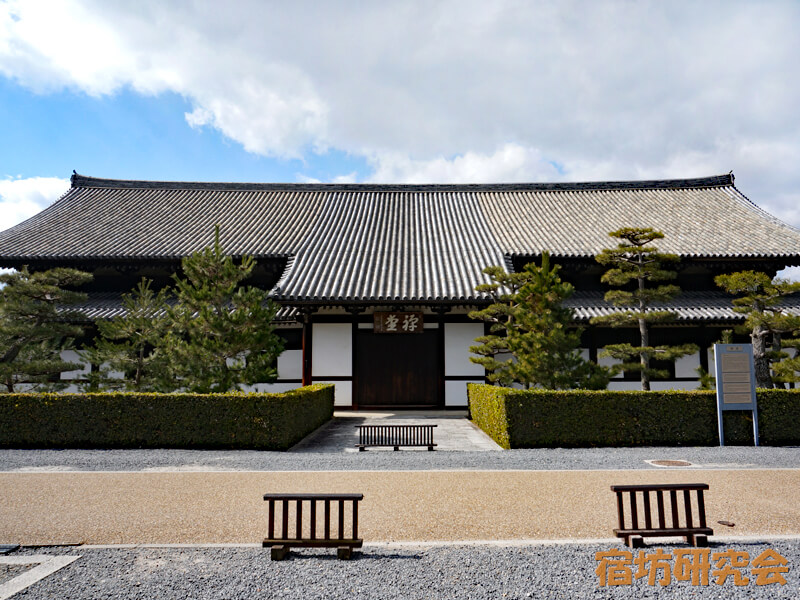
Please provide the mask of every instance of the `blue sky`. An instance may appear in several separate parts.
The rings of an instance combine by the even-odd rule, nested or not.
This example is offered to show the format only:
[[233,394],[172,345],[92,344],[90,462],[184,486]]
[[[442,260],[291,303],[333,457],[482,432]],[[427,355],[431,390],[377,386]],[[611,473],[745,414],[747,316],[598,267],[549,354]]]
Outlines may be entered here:
[[800,54],[800,2],[565,2],[476,1],[297,2],[231,1],[221,11],[217,2],[90,0],[0,0],[0,227],[10,226],[43,208],[65,191],[71,171],[98,177],[160,180],[422,182],[576,181],[707,176],[734,171],[737,187],[761,207],[795,226],[800,226],[800,85],[797,58]]

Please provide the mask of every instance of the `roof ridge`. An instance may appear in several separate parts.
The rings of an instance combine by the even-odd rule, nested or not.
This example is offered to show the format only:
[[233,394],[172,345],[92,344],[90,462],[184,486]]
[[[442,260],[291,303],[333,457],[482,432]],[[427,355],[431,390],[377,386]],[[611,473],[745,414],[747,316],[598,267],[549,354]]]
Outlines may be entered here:
[[567,191],[590,190],[653,189],[675,189],[723,187],[732,186],[734,180],[732,172],[727,174],[707,177],[683,179],[578,182],[545,182],[480,184],[482,183],[455,184],[451,183],[435,184],[323,183],[257,183],[235,182],[191,182],[169,181],[124,180],[97,178],[78,174],[74,170],[71,179],[72,187],[135,189],[171,189],[251,191],[357,191],[405,192],[418,191],[442,192],[446,191],[467,192],[494,191]]

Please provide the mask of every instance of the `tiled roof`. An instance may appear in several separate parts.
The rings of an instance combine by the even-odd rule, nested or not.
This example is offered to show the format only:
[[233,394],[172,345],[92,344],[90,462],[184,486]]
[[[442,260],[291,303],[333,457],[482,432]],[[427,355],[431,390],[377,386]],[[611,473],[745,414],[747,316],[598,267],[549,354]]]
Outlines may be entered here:
[[[678,321],[716,321],[730,322],[743,320],[743,316],[732,310],[732,296],[722,292],[694,292],[688,291],[682,293],[669,304],[654,305],[654,310],[668,309],[676,312]],[[572,310],[576,321],[583,322],[589,321],[592,317],[609,315],[620,310],[614,307],[603,299],[605,292],[599,291],[576,291],[574,295],[565,301],[564,305]],[[71,308],[89,320],[106,319],[124,315],[121,295],[116,293],[93,293],[87,301]],[[282,305],[273,321],[284,323],[294,323],[299,313],[296,307]],[[786,312],[795,315],[800,315],[800,294],[784,300],[783,306]]]
[[222,245],[229,252],[238,255],[251,254],[258,257],[288,255],[295,251],[320,212],[324,198],[323,194],[280,190],[182,189],[152,186],[152,181],[141,187],[121,187],[97,186],[89,178],[81,178],[62,198],[30,219],[0,234],[0,258],[28,258],[157,259],[182,258],[214,242],[214,225],[220,224]]
[[[84,317],[89,321],[94,321],[100,319],[110,319],[124,315],[125,311],[120,293],[106,292],[93,292],[85,302],[70,306],[68,310],[75,311]],[[298,312],[297,307],[281,306],[273,320],[275,322],[294,322]]]
[[[676,312],[678,321],[742,321],[744,316],[733,311],[732,296],[723,292],[710,291],[700,292],[684,291],[677,297],[667,304],[653,304],[653,310],[668,310]],[[576,291],[573,296],[564,301],[565,306],[572,309],[576,320],[581,321],[587,321],[593,317],[609,315],[620,310],[604,300],[605,291]],[[782,305],[785,311],[791,314],[800,315],[800,294],[785,299]]]
[[480,194],[480,201],[501,246],[510,254],[537,255],[546,250],[555,256],[585,257],[594,255],[616,243],[607,233],[622,227],[651,227],[664,233],[664,239],[657,242],[659,250],[687,257],[716,257],[739,256],[762,257],[797,256],[800,252],[800,231],[782,222],[761,210],[735,188],[730,185],[640,189],[561,190],[552,192],[528,191],[514,193]]
[[304,301],[322,298],[337,301],[349,301],[367,298],[374,301],[415,300],[424,301],[473,299],[480,296],[474,291],[475,285],[489,280],[481,272],[485,266],[503,264],[503,253],[491,234],[487,223],[477,204],[468,195],[456,192],[337,192],[330,192],[324,212],[273,291],[274,297]]
[[763,212],[734,188],[732,175],[683,180],[617,182],[466,185],[274,184],[118,181],[73,175],[73,186],[60,200],[29,220],[0,233],[0,264],[33,260],[74,259],[156,260],[180,258],[212,242],[214,225],[220,224],[222,245],[229,254],[291,257],[273,295],[284,301],[464,301],[477,298],[474,287],[485,280],[480,270],[489,265],[502,265],[508,255],[536,255],[545,249],[558,256],[590,257],[613,243],[607,232],[625,226],[652,226],[666,233],[658,248],[687,256],[731,257],[748,256],[800,259],[800,231]]

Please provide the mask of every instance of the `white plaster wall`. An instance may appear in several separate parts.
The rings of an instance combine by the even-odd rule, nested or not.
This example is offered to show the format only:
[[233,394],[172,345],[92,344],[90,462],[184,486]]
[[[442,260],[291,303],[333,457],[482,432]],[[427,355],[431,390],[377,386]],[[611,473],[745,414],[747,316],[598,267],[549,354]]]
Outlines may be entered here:
[[616,381],[612,380],[609,384],[607,389],[613,391],[640,390],[641,390],[641,385],[640,381]]
[[698,375],[696,370],[700,365],[700,354],[699,352],[676,359],[675,364],[675,377],[697,377]]
[[[109,371],[108,373],[108,377],[112,379],[124,379],[125,377],[124,373],[120,371]],[[108,363],[104,363],[101,365],[101,369],[107,369],[108,367]]]
[[312,331],[312,376],[352,376],[352,325],[347,323],[314,323]]
[[339,407],[352,407],[352,381],[332,381],[316,380],[312,383],[330,383],[335,385],[335,401],[334,406]]
[[278,358],[277,363],[278,379],[302,379],[302,350],[285,350]]
[[474,381],[445,381],[445,406],[452,407],[462,406],[466,407],[468,405],[467,388],[467,383],[484,383],[484,379],[477,379]]
[[[603,357],[599,356],[599,353],[602,352],[602,349],[598,349],[598,364],[601,366],[611,367],[616,364],[618,364],[617,360],[611,357]],[[620,379],[625,376],[621,373],[616,375],[613,379]]]
[[483,377],[484,369],[481,365],[473,363],[469,360],[469,347],[476,344],[475,339],[483,335],[484,327],[482,323],[445,323],[444,337],[445,341],[445,375],[454,376],[476,375]]
[[89,374],[91,370],[91,365],[86,361],[84,359],[78,351],[72,350],[66,350],[59,353],[62,360],[69,362],[79,363],[83,365],[83,368],[71,371],[62,372],[60,375],[60,379],[77,379],[82,378]]

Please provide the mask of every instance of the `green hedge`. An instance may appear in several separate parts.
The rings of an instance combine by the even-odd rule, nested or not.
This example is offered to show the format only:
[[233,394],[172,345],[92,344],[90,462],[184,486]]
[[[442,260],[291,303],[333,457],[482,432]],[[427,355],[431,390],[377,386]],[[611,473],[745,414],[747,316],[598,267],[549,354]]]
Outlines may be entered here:
[[114,393],[69,394],[0,394],[0,448],[209,448],[285,450],[333,417],[334,385],[317,384],[283,393],[170,394]]
[[[585,391],[515,390],[482,384],[468,384],[469,410],[474,422],[504,448],[622,446],[710,446],[719,444],[715,391]],[[765,445],[794,445],[800,443],[800,390],[757,390],[760,444]],[[753,445],[752,418],[750,412],[736,411],[723,414],[726,445]]]

